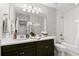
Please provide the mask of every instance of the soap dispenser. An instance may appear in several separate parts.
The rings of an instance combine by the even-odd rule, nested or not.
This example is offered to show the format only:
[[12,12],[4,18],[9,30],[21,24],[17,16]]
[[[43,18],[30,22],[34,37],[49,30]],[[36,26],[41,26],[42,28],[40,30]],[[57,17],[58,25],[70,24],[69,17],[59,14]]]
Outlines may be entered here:
[[13,39],[16,39],[17,37],[17,30],[15,30],[15,32],[13,34]]

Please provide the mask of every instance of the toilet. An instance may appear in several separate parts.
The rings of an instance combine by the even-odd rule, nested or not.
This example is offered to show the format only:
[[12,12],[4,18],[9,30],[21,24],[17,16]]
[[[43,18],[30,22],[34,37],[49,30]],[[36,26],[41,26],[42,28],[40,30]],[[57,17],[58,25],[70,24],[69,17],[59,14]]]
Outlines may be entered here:
[[64,56],[64,52],[66,48],[64,45],[57,43],[55,44],[55,48],[57,51],[57,55],[60,56]]

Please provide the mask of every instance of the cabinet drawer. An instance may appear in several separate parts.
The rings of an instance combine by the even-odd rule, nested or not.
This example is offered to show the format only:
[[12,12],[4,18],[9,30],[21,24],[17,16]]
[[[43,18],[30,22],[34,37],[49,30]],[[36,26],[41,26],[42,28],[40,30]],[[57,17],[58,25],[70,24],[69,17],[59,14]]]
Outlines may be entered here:
[[0,48],[4,51],[2,52],[8,52],[14,50],[16,51],[20,49],[21,48],[33,47],[34,45],[34,43],[23,43],[25,44],[21,44],[11,45],[3,46]]
[[50,44],[54,46],[54,40],[43,40],[45,41],[41,41],[37,42],[37,44],[46,45],[50,45]]

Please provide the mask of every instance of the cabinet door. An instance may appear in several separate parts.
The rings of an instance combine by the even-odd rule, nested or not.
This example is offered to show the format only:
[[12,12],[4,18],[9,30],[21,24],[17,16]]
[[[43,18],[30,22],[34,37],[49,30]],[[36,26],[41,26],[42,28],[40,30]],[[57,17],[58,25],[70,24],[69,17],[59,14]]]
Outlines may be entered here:
[[15,45],[10,45],[12,46],[2,46],[1,49],[1,55],[4,56],[17,56],[17,53],[18,49],[16,48],[19,48]]
[[2,56],[18,56],[17,51],[13,51],[9,52],[4,52],[3,51]]
[[45,41],[41,41],[37,43],[37,55],[40,56],[53,56],[54,54],[54,44],[53,40],[47,40]]
[[22,49],[18,51],[18,55],[21,56],[35,56],[36,55],[35,52],[35,48],[33,47],[28,47],[26,48],[20,48]]
[[36,55],[35,52],[36,51],[35,48],[35,43],[27,43],[23,44],[19,44],[15,45],[5,46],[1,47],[2,51],[2,54],[1,52],[2,56],[32,56]]
[[36,49],[35,44],[31,43],[28,43],[28,44],[20,46],[19,50],[18,51],[18,55],[29,56],[35,56],[36,54],[35,55]]

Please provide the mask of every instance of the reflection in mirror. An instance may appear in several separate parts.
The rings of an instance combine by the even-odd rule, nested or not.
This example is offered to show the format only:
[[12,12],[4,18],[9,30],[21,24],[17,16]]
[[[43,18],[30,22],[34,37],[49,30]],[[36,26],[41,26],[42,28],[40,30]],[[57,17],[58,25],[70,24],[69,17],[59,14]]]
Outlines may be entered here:
[[3,17],[4,15],[3,24],[3,33],[7,33],[8,31],[8,25],[7,27],[8,23],[8,14],[4,13]]
[[36,32],[35,33],[40,35],[42,33],[40,32],[44,30],[44,17],[39,15],[32,15],[30,18],[30,20],[33,24],[31,30],[32,28],[32,32]]
[[7,13],[3,13],[2,17],[3,15],[2,24],[2,38],[7,37],[9,36],[6,36],[10,34],[10,25],[9,14]]
[[[11,27],[13,28],[11,29],[11,33],[14,32],[15,30],[17,30],[17,33],[18,35],[25,35],[28,34],[32,36],[37,36],[38,35],[40,36],[42,31],[44,31],[44,17],[46,16],[41,13],[40,13],[39,12],[37,13],[37,11],[35,10],[33,14],[33,9],[30,14],[30,12],[28,12],[28,10],[25,9],[23,9],[24,6],[24,4],[17,3],[17,4],[12,4],[10,5],[10,19],[11,19]],[[41,9],[39,7],[37,8],[39,10]],[[28,5],[28,3],[25,6]],[[35,6],[32,6],[32,8]],[[30,3],[29,5],[31,5]],[[34,9],[36,9],[34,8]],[[13,12],[13,13],[12,13]],[[13,29],[13,30],[12,30]]]
[[18,34],[26,34],[27,32],[27,23],[29,20],[29,16],[25,14],[16,13],[16,17],[17,17],[15,24],[16,24],[15,27],[16,31],[17,29]]

